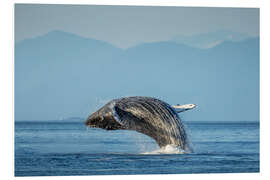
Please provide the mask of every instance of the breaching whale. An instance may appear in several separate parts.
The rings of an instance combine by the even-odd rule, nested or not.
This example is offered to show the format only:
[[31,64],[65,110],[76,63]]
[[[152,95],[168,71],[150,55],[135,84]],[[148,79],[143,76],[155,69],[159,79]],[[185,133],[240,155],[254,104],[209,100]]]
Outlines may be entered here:
[[187,152],[193,151],[189,145],[186,132],[183,124],[177,113],[183,112],[190,109],[192,109],[196,106],[193,104],[179,105],[171,106],[167,103],[155,98],[149,97],[133,96],[135,97],[126,97],[112,100],[95,112],[90,115],[87,119],[85,123],[86,126],[96,128],[101,128],[107,130],[134,130],[138,132],[142,133],[154,139],[161,148],[163,148],[168,145],[173,145],[178,147],[182,149]]

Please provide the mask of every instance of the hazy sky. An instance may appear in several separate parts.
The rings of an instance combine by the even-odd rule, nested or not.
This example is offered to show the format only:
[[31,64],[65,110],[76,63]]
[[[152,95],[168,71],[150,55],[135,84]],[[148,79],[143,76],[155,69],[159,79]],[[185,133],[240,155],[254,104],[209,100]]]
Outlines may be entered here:
[[44,34],[53,30],[61,30],[74,33],[86,37],[107,41],[119,47],[126,48],[144,42],[149,42],[167,40],[177,35],[188,35],[211,32],[219,30],[226,30],[244,33],[255,36],[259,35],[259,9],[255,8],[223,8],[165,7],[115,6],[72,5],[47,5],[15,4],[15,40],[16,42],[29,38]]

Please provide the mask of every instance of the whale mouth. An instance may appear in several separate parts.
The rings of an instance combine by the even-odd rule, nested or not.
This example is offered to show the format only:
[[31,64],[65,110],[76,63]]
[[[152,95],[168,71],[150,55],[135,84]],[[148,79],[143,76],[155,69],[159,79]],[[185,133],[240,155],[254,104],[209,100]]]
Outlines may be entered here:
[[97,125],[93,124],[87,124],[89,125],[85,125],[89,128],[99,128],[107,130],[116,130],[120,128],[118,126],[117,128],[110,125],[105,125],[101,124]]
[[100,128],[96,125],[85,125],[89,128]]
[[99,128],[107,130],[115,130],[126,129],[123,126],[112,118],[104,117],[91,117],[93,118],[89,118],[85,123],[85,125],[89,128]]

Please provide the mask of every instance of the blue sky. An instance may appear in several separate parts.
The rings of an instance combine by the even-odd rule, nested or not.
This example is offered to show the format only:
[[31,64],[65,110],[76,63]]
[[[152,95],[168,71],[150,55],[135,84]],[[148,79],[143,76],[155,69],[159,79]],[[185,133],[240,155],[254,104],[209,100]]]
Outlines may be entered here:
[[77,34],[81,36],[107,41],[118,47],[127,48],[143,42],[149,42],[164,41],[178,35],[191,35],[216,31],[221,30],[225,30],[243,33],[253,36],[259,36],[259,8],[213,8],[191,7],[152,7],[130,6],[108,6],[78,5],[56,5],[22,4],[15,4],[15,41],[18,42],[24,39],[41,35],[53,30],[61,30]]

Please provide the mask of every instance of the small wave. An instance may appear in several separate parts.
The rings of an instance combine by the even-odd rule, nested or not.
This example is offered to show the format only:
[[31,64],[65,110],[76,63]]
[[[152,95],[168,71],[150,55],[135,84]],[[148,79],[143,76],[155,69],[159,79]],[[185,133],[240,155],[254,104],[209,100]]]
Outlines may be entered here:
[[174,145],[168,145],[164,147],[157,150],[156,150],[149,152],[145,152],[141,154],[183,154],[187,153],[187,152],[178,146]]

